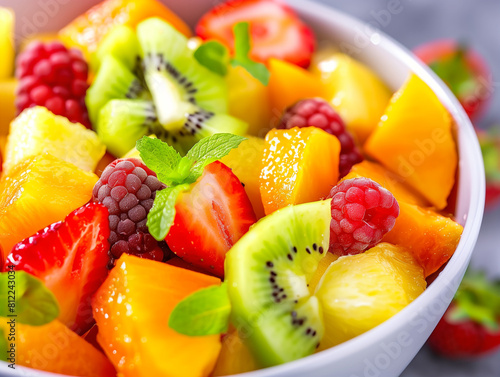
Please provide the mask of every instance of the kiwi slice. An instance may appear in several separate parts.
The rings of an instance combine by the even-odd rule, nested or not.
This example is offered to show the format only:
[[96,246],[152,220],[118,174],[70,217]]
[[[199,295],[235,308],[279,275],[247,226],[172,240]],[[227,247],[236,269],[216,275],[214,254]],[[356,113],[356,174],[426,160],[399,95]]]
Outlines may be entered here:
[[232,306],[232,319],[242,338],[251,350],[261,367],[267,367],[284,363],[312,354],[319,345],[324,332],[322,312],[317,298],[310,293],[308,286],[320,262],[326,255],[329,243],[331,213],[330,200],[285,207],[264,218],[251,228],[231,249],[226,256],[225,269],[227,286]]
[[208,112],[227,113],[227,88],[223,78],[200,65],[194,58],[187,44],[187,38],[166,22],[158,18],[150,18],[140,23],[137,27],[137,37],[139,41],[144,79],[151,93],[157,111],[158,121],[166,131],[179,131],[187,121],[190,114],[197,112],[200,108]]
[[106,56],[111,55],[120,61],[131,71],[135,69],[138,56],[139,58],[139,44],[134,30],[126,25],[118,25],[113,27],[112,31],[105,36],[99,44],[98,48],[92,55],[90,61],[93,72],[98,71],[102,61]]
[[119,60],[112,55],[107,55],[102,61],[101,65],[95,77],[94,81],[87,92],[85,99],[91,122],[96,124],[100,109],[111,99],[136,98],[140,98],[146,95],[146,90],[138,78]]

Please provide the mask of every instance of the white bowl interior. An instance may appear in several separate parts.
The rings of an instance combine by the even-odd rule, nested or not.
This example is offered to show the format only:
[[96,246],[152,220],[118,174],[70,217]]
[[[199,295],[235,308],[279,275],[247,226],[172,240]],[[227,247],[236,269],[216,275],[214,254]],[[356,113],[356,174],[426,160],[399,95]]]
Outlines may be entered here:
[[[330,41],[369,66],[395,91],[402,84],[410,72],[416,73],[430,86],[450,112],[458,127],[457,136],[460,153],[459,166],[459,187],[456,211],[456,218],[465,228],[458,248],[446,267],[424,293],[401,312],[374,329],[358,337],[333,348],[300,360],[279,366],[245,374],[249,377],[292,376],[370,376],[374,375],[395,376],[400,374],[419,350],[441,317],[452,298],[462,278],[469,261],[479,232],[484,206],[484,172],[480,150],[472,125],[456,99],[442,82],[426,67],[418,61],[404,48],[377,30],[333,9],[305,0],[288,0],[308,24],[314,27],[320,41]],[[44,9],[41,2],[34,4],[25,0],[3,0],[3,4],[16,10],[18,23],[16,29],[18,40],[31,33],[57,30],[73,18],[99,1],[95,0],[72,2],[68,0],[54,0],[52,9]],[[207,0],[194,0],[188,1],[164,0],[167,5],[193,26],[199,16],[214,5],[217,1]],[[42,376],[54,375],[18,367],[23,375]],[[3,372],[9,370],[0,363]]]

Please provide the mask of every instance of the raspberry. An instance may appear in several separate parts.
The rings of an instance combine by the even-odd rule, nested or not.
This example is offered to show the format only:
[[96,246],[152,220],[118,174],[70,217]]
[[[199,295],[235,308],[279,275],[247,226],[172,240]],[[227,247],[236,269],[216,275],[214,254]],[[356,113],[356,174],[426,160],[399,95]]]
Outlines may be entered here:
[[337,137],[340,142],[341,146],[339,169],[339,176],[341,178],[348,174],[352,166],[364,160],[360,151],[356,145],[352,136],[346,129],[345,125],[338,113],[333,109],[329,103],[322,99],[318,98],[312,98],[300,101],[286,110],[282,117],[278,128],[287,129],[295,127],[306,127],[313,126],[321,129]]
[[59,42],[43,43],[34,41],[18,56],[16,68],[16,76],[19,80],[16,99],[16,106],[18,113],[29,107],[36,106],[44,106],[55,114],[65,116],[72,122],[78,122],[90,128],[90,124],[85,103],[85,96],[87,88],[88,67],[79,50],[73,49],[69,50]]
[[375,182],[367,178],[355,178],[343,181],[332,189],[328,197],[332,198],[331,209],[332,218],[330,228],[330,252],[339,255],[357,254],[376,245],[386,233],[392,229],[399,214],[399,205],[392,193]]
[[148,213],[152,206],[157,190],[164,189],[165,185],[158,180],[155,173],[138,159],[117,159],[107,166],[93,189],[93,201],[101,203],[109,210],[110,235],[109,239],[110,247],[111,266],[123,253],[131,254],[141,257],[161,261],[165,259],[166,253],[164,242],[160,244],[151,236],[146,225]]

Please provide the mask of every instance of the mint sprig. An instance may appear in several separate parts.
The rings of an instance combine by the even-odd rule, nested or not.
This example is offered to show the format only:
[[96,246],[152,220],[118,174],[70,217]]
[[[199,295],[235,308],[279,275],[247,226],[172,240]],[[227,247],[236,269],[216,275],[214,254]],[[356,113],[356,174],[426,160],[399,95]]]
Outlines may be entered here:
[[234,67],[241,66],[264,85],[268,85],[270,73],[264,64],[253,61],[249,56],[251,49],[251,38],[249,24],[248,22],[239,22],[233,26],[234,40],[234,57],[230,58],[228,48],[221,43],[214,40],[202,43],[194,53],[194,57],[199,63],[215,73],[224,76],[227,74],[227,67],[230,63]]
[[227,332],[229,323],[229,318],[231,310],[231,305],[225,283],[223,283],[219,286],[214,286],[199,290],[188,296],[177,304],[170,316],[169,321],[169,327],[182,334],[190,336],[200,336],[215,335]]
[[189,185],[195,182],[202,174],[205,166],[223,157],[240,144],[246,138],[226,133],[220,133],[202,139],[189,150],[185,157],[181,157],[173,147],[159,139],[144,137],[137,141],[136,146],[141,158],[148,167],[156,173],[159,180],[168,187],[157,192],[152,209],[148,212],[147,224],[150,234],[158,241],[165,239],[175,218],[175,204],[180,193],[189,190]]
[[[59,314],[59,308],[57,300],[51,291],[44,285],[42,281],[24,271],[17,271],[14,273],[10,271],[10,276],[14,276],[14,278],[9,278],[9,272],[0,273],[0,287],[3,287],[0,291],[0,317],[6,317],[9,315],[17,315],[16,320],[18,322],[34,326],[40,326],[48,323],[57,318]],[[13,289],[15,293],[14,305],[10,306],[7,304],[11,301],[10,292]],[[12,289],[7,288],[11,285]]]

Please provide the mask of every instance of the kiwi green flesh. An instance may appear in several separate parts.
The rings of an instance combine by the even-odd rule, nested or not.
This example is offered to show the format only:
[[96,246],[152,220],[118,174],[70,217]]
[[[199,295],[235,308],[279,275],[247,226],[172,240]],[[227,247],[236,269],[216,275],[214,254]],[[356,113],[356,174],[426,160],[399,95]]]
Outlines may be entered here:
[[100,139],[106,146],[110,153],[119,158],[126,154],[136,145],[136,141],[148,133],[153,126],[157,121],[154,106],[151,101],[141,100],[116,99],[108,102],[100,111],[98,121],[97,133]]
[[226,256],[225,267],[226,280],[232,307],[232,321],[262,368],[285,363],[312,354],[319,344],[324,332],[322,315],[318,300],[310,294],[307,286],[318,266],[320,260],[325,256],[328,249],[331,214],[330,200],[285,207],[262,219],[249,230],[231,249]]
[[141,22],[137,27],[137,37],[139,41],[141,58],[141,65],[145,81],[151,93],[158,112],[158,118],[164,128],[171,131],[180,130],[186,119],[184,115],[192,105],[214,113],[227,113],[227,89],[225,81],[222,77],[210,71],[198,63],[194,58],[192,52],[187,46],[187,38],[177,31],[171,25],[160,19],[152,18]]
[[91,122],[96,125],[101,108],[109,101],[113,99],[123,99],[127,98],[132,99],[146,97],[147,95],[144,87],[136,76],[128,70],[126,66],[112,55],[109,55],[104,58],[92,84],[88,90],[85,99]]

